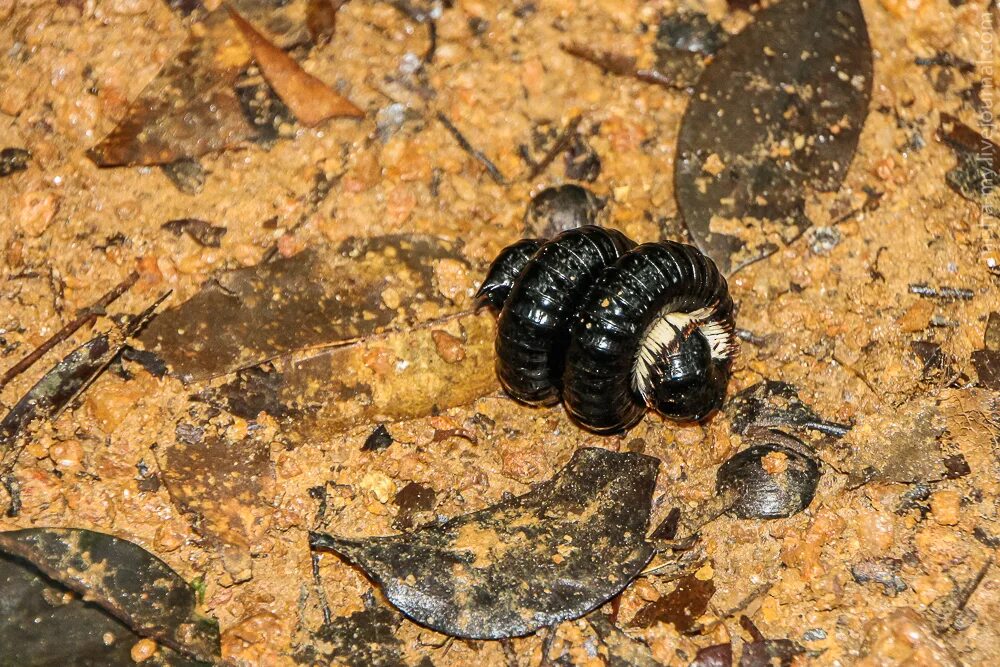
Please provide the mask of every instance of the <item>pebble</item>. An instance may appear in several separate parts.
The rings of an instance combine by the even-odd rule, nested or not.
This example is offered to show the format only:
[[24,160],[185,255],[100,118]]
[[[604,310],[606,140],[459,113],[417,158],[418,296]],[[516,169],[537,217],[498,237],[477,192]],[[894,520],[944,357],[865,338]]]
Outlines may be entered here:
[[144,638],[135,643],[131,648],[130,655],[133,662],[140,663],[146,661],[156,653],[158,646],[154,640],[148,638]]
[[60,198],[54,193],[41,190],[33,190],[22,193],[11,205],[10,210],[14,212],[14,221],[16,226],[28,236],[34,238],[42,235],[51,223],[60,206]]
[[936,522],[941,525],[950,526],[958,524],[960,519],[960,510],[961,496],[958,492],[951,490],[943,490],[935,493],[931,496],[930,503],[933,517]]
[[48,453],[49,457],[60,471],[70,473],[77,472],[82,468],[83,456],[83,448],[80,441],[73,439],[56,442],[49,447]]
[[434,329],[431,333],[438,355],[447,363],[452,364],[460,362],[466,357],[463,340],[440,329]]

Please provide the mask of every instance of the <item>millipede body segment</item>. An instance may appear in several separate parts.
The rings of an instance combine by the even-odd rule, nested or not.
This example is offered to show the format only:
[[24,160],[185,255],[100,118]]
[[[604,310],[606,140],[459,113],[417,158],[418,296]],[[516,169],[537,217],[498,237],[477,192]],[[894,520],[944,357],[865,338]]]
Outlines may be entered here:
[[634,427],[648,408],[679,421],[702,420],[722,404],[737,346],[732,302],[726,281],[713,262],[693,246],[667,241],[637,245],[619,232],[595,226],[585,226],[563,232],[551,240],[524,239],[504,249],[494,261],[478,294],[500,313],[495,348],[497,374],[505,390],[518,401],[533,405],[550,405],[562,400],[573,420],[597,433],[615,433]]

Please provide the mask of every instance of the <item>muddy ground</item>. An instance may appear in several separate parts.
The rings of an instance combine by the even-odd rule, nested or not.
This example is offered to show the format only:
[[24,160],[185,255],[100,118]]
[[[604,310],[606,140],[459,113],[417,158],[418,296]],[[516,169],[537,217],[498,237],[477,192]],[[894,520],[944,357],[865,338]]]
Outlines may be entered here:
[[[288,121],[271,143],[249,140],[200,156],[204,185],[183,193],[158,166],[97,167],[87,152],[128,114],[128,105],[181,49],[194,21],[156,0],[0,0],[0,146],[28,149],[26,168],[1,178],[0,369],[7,369],[135,270],[139,280],[107,313],[138,313],[168,289],[167,309],[182,304],[223,272],[300,255],[386,234],[431,235],[452,244],[384,289],[370,306],[400,312],[392,321],[335,336],[356,341],[309,378],[311,409],[277,416],[265,409],[204,414],[208,403],[189,398],[230,382],[236,362],[187,383],[128,359],[101,375],[69,409],[31,434],[14,468],[23,505],[18,516],[0,518],[0,529],[50,526],[85,528],[129,538],[205,589],[201,611],[219,620],[222,657],[246,665],[289,664],[305,629],[322,624],[322,597],[335,618],[362,610],[372,582],[333,554],[322,553],[316,586],[307,541],[309,529],[350,537],[386,535],[428,520],[476,511],[552,477],[584,445],[660,458],[652,525],[676,506],[688,512],[713,496],[716,468],[742,445],[724,413],[701,425],[678,426],[651,415],[627,435],[602,437],[583,432],[558,408],[530,409],[505,397],[492,377],[492,314],[472,312],[474,292],[495,253],[522,235],[525,204],[543,187],[568,181],[563,153],[534,175],[519,146],[538,160],[547,150],[534,139],[576,122],[581,143],[599,157],[599,168],[569,171],[609,202],[605,223],[641,241],[686,237],[673,195],[673,162],[686,93],[604,72],[559,48],[572,40],[648,59],[660,15],[698,10],[734,33],[753,17],[721,0],[485,2],[461,0],[435,14],[434,59],[420,64],[429,47],[428,26],[388,3],[353,1],[340,6],[329,43],[291,51],[307,69],[363,109],[364,119],[334,118],[311,128]],[[714,593],[692,630],[665,621],[627,630],[663,664],[688,665],[701,647],[750,639],[737,620],[746,614],[766,637],[792,639],[808,652],[794,659],[811,665],[1000,664],[1000,569],[992,564],[1000,538],[996,377],[972,357],[989,346],[987,320],[1000,309],[998,221],[946,185],[955,155],[936,137],[942,114],[951,114],[986,135],[981,112],[1000,109],[989,87],[996,67],[996,7],[982,0],[862,1],[874,54],[874,86],[856,154],[839,193],[810,194],[806,210],[817,229],[729,277],[743,339],[729,393],[768,379],[786,381],[823,418],[854,426],[840,442],[818,446],[825,473],[808,511],[772,522],[721,517],[702,529],[697,580],[714,582]],[[405,620],[395,632],[409,661],[427,656],[434,664],[601,664],[600,653],[574,623],[508,642],[456,640]],[[102,314],[1,389],[7,410],[63,355],[115,322]],[[677,580],[652,573],[631,584],[613,605],[621,628],[643,607],[674,592]],[[894,475],[885,462],[925,456],[940,445],[944,457],[961,454],[968,470]],[[161,225],[190,217],[226,229],[217,247]],[[208,439],[186,448],[179,422],[207,427]],[[455,139],[441,115],[495,167],[496,175]],[[391,445],[362,448],[380,423],[391,433]],[[399,492],[414,483],[432,491],[411,507]],[[194,349],[200,341],[180,335],[169,344]],[[410,304],[414,284],[425,287],[426,302]],[[451,406],[440,411],[433,397],[446,392]],[[872,190],[882,193],[877,205],[862,208]],[[326,193],[315,196],[317,179],[331,181]]]

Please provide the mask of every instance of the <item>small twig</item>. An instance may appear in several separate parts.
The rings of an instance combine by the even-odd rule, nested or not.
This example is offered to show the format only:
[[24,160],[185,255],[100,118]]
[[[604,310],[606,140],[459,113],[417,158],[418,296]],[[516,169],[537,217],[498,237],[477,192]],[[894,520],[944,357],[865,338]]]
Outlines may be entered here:
[[437,112],[437,118],[465,151],[482,164],[493,180],[498,184],[503,186],[507,186],[508,182],[500,170],[480,151],[474,148],[470,142],[466,139],[452,122],[447,117],[443,112]]
[[935,289],[926,284],[920,283],[909,285],[909,292],[927,298],[938,298],[948,300],[971,300],[974,296],[974,292],[969,289],[944,286]]
[[119,298],[135,284],[139,276],[137,272],[132,272],[120,283],[90,306],[80,312],[77,316],[21,360],[8,369],[0,379],[0,390],[4,387],[13,379],[28,369],[48,352],[71,336],[82,327],[95,320],[99,315],[103,313],[105,308]]
[[583,117],[578,115],[571,119],[557,139],[554,145],[540,161],[534,164],[526,179],[530,181],[534,179],[543,172],[550,165],[554,158],[564,151],[569,145]]
[[313,581],[317,597],[319,601],[323,616],[325,626],[332,622],[332,613],[323,588],[319,569],[320,553],[313,551],[311,553],[311,562]]
[[631,77],[644,82],[662,86],[674,90],[681,90],[685,88],[656,69],[638,68],[636,58],[609,51],[598,51],[584,45],[574,42],[562,44],[560,48],[569,55],[579,58],[600,68],[605,72],[621,76]]
[[516,651],[513,645],[512,640],[508,638],[509,639],[501,639],[500,643],[504,656],[507,667],[520,667],[520,665]]
[[862,382],[870,391],[879,403],[883,402],[880,394],[864,374],[852,365],[841,358],[835,353],[832,356],[833,361],[842,367]]

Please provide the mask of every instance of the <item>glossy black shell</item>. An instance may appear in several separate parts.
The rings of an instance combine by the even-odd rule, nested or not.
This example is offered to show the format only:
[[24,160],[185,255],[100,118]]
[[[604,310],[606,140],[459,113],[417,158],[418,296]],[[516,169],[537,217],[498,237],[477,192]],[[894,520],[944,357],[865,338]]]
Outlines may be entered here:
[[599,275],[635,244],[619,232],[594,226],[585,226],[561,233],[551,241],[542,245],[524,266],[512,287],[500,313],[495,347],[497,356],[496,369],[500,382],[511,396],[525,403],[536,405],[549,405],[558,402],[571,322],[581,302]]
[[[648,406],[632,385],[639,349],[653,322],[666,312],[687,314],[706,309],[725,332],[733,332],[733,305],[725,280],[710,259],[692,246],[668,241],[637,246],[621,233],[590,225],[564,232],[551,241],[523,240],[505,249],[492,264],[479,295],[500,311],[496,344],[496,371],[503,387],[515,399],[533,405],[551,405],[562,399],[568,412],[579,424],[598,433],[615,433],[632,427],[641,420]],[[656,358],[654,365],[659,373],[650,402],[662,415],[679,420],[701,420],[720,406],[728,383],[731,361],[730,350],[713,355],[709,342],[697,329],[680,338],[671,355]]]
[[[563,396],[567,411],[580,423],[597,432],[614,432],[630,428],[643,418],[646,407],[633,393],[631,374],[642,336],[663,310],[689,312],[708,307],[713,308],[718,319],[732,321],[733,303],[725,280],[712,262],[693,246],[669,241],[639,245],[602,274],[581,304],[574,322],[566,362]],[[686,420],[702,419],[721,405],[731,362],[727,359],[712,359],[702,396],[692,396],[687,402],[688,413],[679,412],[665,416]]]

